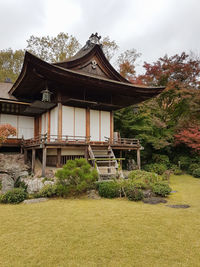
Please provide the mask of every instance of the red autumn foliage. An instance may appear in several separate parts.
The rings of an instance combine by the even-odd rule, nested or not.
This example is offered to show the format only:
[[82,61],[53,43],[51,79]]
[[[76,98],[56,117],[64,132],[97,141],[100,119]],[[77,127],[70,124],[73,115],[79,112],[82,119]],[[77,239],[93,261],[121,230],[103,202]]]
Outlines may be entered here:
[[181,129],[175,136],[174,134],[175,140],[175,144],[180,144],[180,143],[184,144],[190,148],[191,148],[197,152],[199,152],[200,154],[200,126],[190,126],[187,128]]
[[15,128],[9,124],[2,124],[4,125],[0,125],[0,144],[4,142],[5,142],[9,135],[10,136],[15,136],[16,134],[16,128]]
[[179,55],[177,54],[173,56],[169,57],[166,55],[155,62],[151,64],[145,62],[143,67],[145,68],[145,75],[139,75],[138,79],[145,84],[149,85],[166,86],[170,89],[171,88],[184,88],[191,89],[189,88],[200,89],[200,79],[199,81],[200,73],[200,60],[192,55],[189,55],[184,52]]

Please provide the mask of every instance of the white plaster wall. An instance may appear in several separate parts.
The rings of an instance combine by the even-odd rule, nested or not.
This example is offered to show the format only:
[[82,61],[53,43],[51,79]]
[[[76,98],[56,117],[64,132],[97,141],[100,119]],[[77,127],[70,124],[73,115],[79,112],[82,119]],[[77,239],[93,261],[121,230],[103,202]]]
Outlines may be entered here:
[[29,139],[34,137],[34,117],[22,116],[18,115],[4,114],[0,114],[0,124],[9,124],[16,128],[17,134],[16,136],[12,136],[8,138],[22,138],[23,135],[24,137],[24,139]]
[[86,136],[86,109],[82,108],[75,108],[75,136]]
[[29,139],[34,137],[34,118],[32,117],[22,116],[18,116],[18,138],[24,137],[24,139]]
[[74,155],[84,155],[84,150],[82,149],[66,149],[62,148],[61,150],[61,154],[62,156],[67,155],[71,155],[69,156]]
[[94,141],[100,141],[99,128],[99,111],[97,110],[90,110],[90,132],[91,140]]
[[58,135],[58,107],[56,107],[54,108],[50,111],[50,135]]
[[46,134],[48,130],[48,113],[47,112],[43,114],[42,113],[41,122],[41,134]]
[[105,137],[111,138],[110,137],[110,112],[105,111],[101,111],[101,141],[105,141]]
[[62,135],[67,135],[74,136],[74,107],[64,106],[62,106]]

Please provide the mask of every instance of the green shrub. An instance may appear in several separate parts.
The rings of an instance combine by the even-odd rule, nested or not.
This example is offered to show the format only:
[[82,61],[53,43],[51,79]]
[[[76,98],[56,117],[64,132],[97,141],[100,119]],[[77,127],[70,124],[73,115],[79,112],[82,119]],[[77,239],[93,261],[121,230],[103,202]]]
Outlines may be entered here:
[[14,189],[9,191],[2,195],[1,196],[1,203],[16,203],[16,204],[21,202],[26,199],[27,195],[27,194],[24,189],[20,188],[14,188]]
[[14,187],[17,188],[22,188],[26,191],[24,192],[27,192],[28,185],[25,184],[25,182],[20,180],[20,177],[18,177],[14,184]]
[[158,163],[160,163],[166,165],[168,168],[170,165],[170,161],[168,156],[167,155],[157,154],[153,154],[152,157],[153,162]]
[[0,181],[0,191],[2,188],[2,181]]
[[57,186],[55,185],[50,185],[46,184],[48,185],[43,186],[39,192],[35,194],[35,197],[56,197],[57,195]]
[[182,170],[176,165],[175,164],[171,164],[170,169],[175,175],[181,175],[182,174]]
[[103,181],[98,184],[98,191],[100,196],[106,198],[112,198],[119,197],[120,195],[120,186],[117,182],[113,181]]
[[158,175],[159,174],[154,173],[141,170],[134,170],[136,171],[131,171],[128,176],[128,179],[135,181],[144,183],[146,185],[145,187],[150,185],[152,183],[159,182],[157,181],[162,181],[163,179],[163,177]]
[[166,196],[170,194],[171,190],[171,189],[167,183],[162,181],[163,182],[158,182],[152,185],[152,192],[159,196],[165,197]]
[[126,187],[125,190],[127,198],[131,201],[139,201],[143,199],[144,198],[143,191],[140,189],[133,186],[128,186],[130,187]]
[[187,156],[180,156],[178,160],[179,160],[180,164],[180,168],[183,170],[187,170],[186,171],[188,170],[191,163],[191,157]]
[[62,185],[62,189],[60,186],[60,188],[62,192],[66,191],[67,192],[69,188],[73,194],[78,194],[83,193],[90,189],[94,188],[94,184],[98,177],[97,171],[91,167],[89,163],[84,159],[74,159],[76,160],[71,160],[67,161],[66,165],[64,165],[62,169],[58,170],[55,175],[57,178],[57,183],[58,185]]
[[152,164],[148,164],[144,166],[144,170],[150,172],[154,172],[160,175],[161,175],[167,170],[167,166],[165,164],[159,163],[156,163]]
[[200,178],[200,168],[198,168],[193,171],[193,176],[197,178]]
[[190,165],[187,172],[191,175],[193,175],[194,170],[198,169],[200,166],[200,164],[196,163],[194,163],[190,164]]

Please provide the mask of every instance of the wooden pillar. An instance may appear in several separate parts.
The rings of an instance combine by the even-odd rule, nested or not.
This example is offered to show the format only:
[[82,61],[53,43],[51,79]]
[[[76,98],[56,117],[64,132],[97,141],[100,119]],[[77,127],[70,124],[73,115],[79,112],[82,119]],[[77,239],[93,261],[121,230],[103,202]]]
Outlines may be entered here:
[[32,163],[31,168],[33,175],[35,172],[35,161],[36,155],[36,151],[33,147],[32,152]]
[[141,163],[140,154],[140,149],[138,146],[137,151],[137,162],[138,168],[140,171],[141,167]]
[[47,150],[47,148],[45,147],[43,147],[43,151],[42,164],[42,177],[45,177],[46,165]]
[[112,144],[113,142],[114,127],[113,114],[113,111],[111,111],[110,114],[110,140]]
[[62,139],[62,104],[60,103],[58,103],[58,139]]
[[[120,158],[122,158],[123,154],[122,155],[122,150],[120,150]],[[120,165],[122,170],[122,160],[120,160]]]
[[28,153],[27,149],[24,149],[24,163],[27,164],[28,160]]
[[61,167],[61,148],[57,148],[57,166],[58,168]]
[[86,136],[88,142],[90,139],[90,110],[88,107],[86,110]]

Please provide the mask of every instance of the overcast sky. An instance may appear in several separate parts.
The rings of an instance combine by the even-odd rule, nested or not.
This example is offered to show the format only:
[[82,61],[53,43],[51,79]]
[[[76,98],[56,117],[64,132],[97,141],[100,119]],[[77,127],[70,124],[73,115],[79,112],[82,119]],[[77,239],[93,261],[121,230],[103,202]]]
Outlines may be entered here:
[[31,35],[40,36],[48,35],[55,36],[60,32],[66,32],[73,35],[79,40],[81,44],[85,43],[91,33],[97,32],[102,36],[109,36],[111,40],[115,40],[120,48],[119,53],[127,49],[135,48],[138,52],[142,53],[140,64],[144,61],[151,62],[166,54],[171,55],[185,51],[187,52],[192,51],[199,54],[200,50],[200,0],[97,0],[0,0],[0,49],[4,49],[8,48],[17,49],[26,47],[26,41]]

